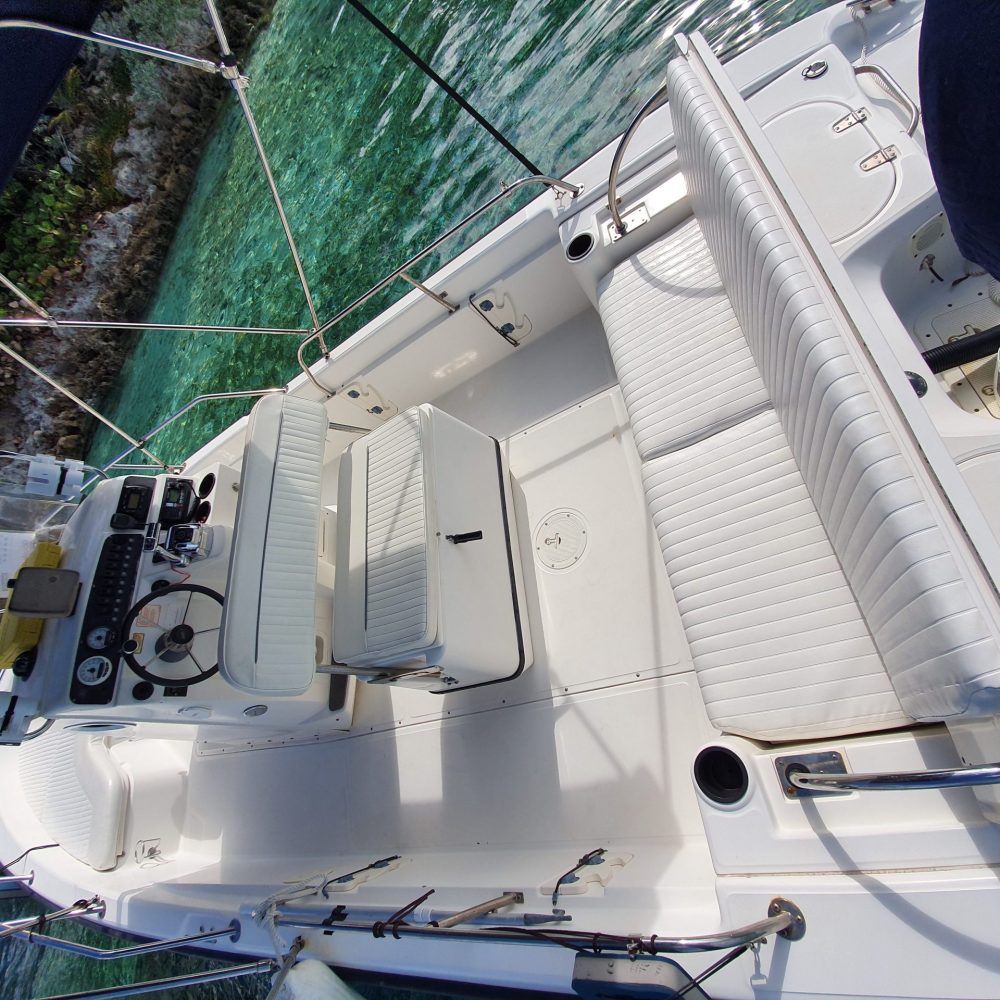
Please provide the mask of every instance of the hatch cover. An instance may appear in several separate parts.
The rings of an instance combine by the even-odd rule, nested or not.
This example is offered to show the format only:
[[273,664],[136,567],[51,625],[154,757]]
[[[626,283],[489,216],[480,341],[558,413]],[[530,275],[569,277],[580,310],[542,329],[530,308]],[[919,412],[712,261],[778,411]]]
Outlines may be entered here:
[[557,509],[546,515],[536,528],[534,535],[535,557],[544,566],[553,570],[566,570],[576,566],[585,553],[588,542],[588,529],[586,519],[578,512],[571,509]]
[[[856,108],[837,100],[816,100],[779,113],[763,124],[764,130],[832,244],[850,237],[879,216],[889,202],[897,183],[897,167],[887,161],[876,169],[863,170],[860,164],[885,145],[876,137],[866,108]],[[843,124],[859,110],[863,111],[849,127]]]

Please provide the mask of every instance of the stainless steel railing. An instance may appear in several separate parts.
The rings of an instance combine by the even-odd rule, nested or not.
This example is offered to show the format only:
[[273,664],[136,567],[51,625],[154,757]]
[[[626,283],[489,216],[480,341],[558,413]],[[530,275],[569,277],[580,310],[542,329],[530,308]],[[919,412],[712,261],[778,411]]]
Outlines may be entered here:
[[667,87],[663,84],[640,109],[624,133],[615,152],[609,176],[608,187],[609,209],[618,235],[624,235],[627,228],[618,208],[617,187],[618,177],[626,149],[640,126],[647,117],[667,100]]
[[1000,762],[954,768],[907,772],[861,773],[813,773],[788,769],[785,775],[788,782],[797,787],[814,792],[834,792],[872,790],[895,791],[934,788],[956,788],[1000,784]]
[[906,128],[907,135],[913,136],[918,126],[920,119],[920,109],[906,93],[902,87],[889,72],[879,65],[871,64],[864,64],[854,68],[855,76],[870,75],[875,77],[881,88],[902,106],[908,115],[908,120]]
[[253,962],[211,970],[131,984],[94,989],[81,992],[53,995],[41,1000],[107,1000],[155,993],[173,989],[177,989],[230,979],[272,973],[275,969],[275,962],[268,960],[258,960]]
[[401,279],[419,288],[452,312],[450,305],[442,301],[443,296],[432,292],[407,274],[410,268],[436,250],[451,237],[484,215],[488,211],[523,187],[534,184],[541,184],[568,193],[574,198],[583,190],[582,186],[545,175],[533,175],[521,178],[506,187],[502,191],[457,223],[340,311],[301,342],[298,351],[298,360],[300,367],[314,385],[328,396],[332,396],[335,391],[320,383],[314,375],[304,357],[304,352],[307,346],[318,340],[324,355],[328,355],[324,340],[325,334],[349,315],[391,284],[395,279]]
[[233,941],[238,939],[240,932],[240,923],[234,920],[231,924],[224,928],[171,939],[155,940],[118,948],[104,949],[76,942],[59,939],[26,929],[16,930],[14,936],[53,950],[57,950],[100,961],[111,961],[126,958],[132,958],[185,947],[198,942],[228,937]]
[[[240,105],[286,239],[312,322],[311,330],[182,324],[176,325],[139,322],[108,322],[55,318],[2,274],[0,284],[16,294],[36,316],[30,318],[0,317],[0,328],[75,328],[88,329],[177,330],[218,333],[254,333],[304,336],[297,353],[298,364],[313,384],[329,397],[335,393],[319,382],[304,359],[304,349],[317,340],[325,357],[330,355],[325,336],[327,332],[396,279],[404,280],[452,313],[459,307],[406,272],[442,245],[445,241],[521,188],[531,184],[542,184],[577,197],[583,186],[540,174],[519,179],[444,233],[328,321],[320,323],[298,250],[245,91],[247,81],[239,70],[227,40],[214,0],[204,0],[223,57],[219,63],[96,32],[78,31],[49,23],[26,19],[0,19],[0,29],[29,29],[78,39],[188,66],[222,76],[231,86]],[[288,387],[201,394],[137,439],[6,344],[0,341],[1,350],[129,443],[128,447],[102,469],[123,468],[121,461],[137,450],[146,456],[155,468],[174,470],[145,447],[150,439],[193,407],[207,400],[262,396]],[[343,429],[364,430],[339,424]],[[93,477],[83,487],[93,485]]]
[[677,937],[645,936],[627,936],[554,927],[505,925],[499,926],[457,926],[449,924],[447,918],[431,923],[409,923],[389,918],[383,921],[352,920],[347,913],[333,922],[328,915],[312,917],[278,909],[274,915],[276,926],[302,930],[366,932],[393,938],[405,936],[436,937],[479,941],[568,946],[605,952],[625,952],[631,954],[691,954],[746,947],[775,934],[795,942],[805,934],[805,920],[801,911],[794,903],[778,898],[771,901],[766,918],[744,926],[709,934]]
[[105,46],[182,65],[213,74],[222,74],[224,67],[209,60],[171,51],[131,40],[98,32],[76,30],[61,25],[29,19],[5,18],[0,20],[0,29],[15,29],[32,30],[99,44]]
[[96,896],[89,899],[76,901],[68,906],[52,912],[35,917],[9,921],[0,923],[0,940],[29,933],[36,928],[45,926],[59,920],[70,918],[95,915],[103,918],[106,909],[103,901]]
[[[62,940],[40,933],[39,929],[66,918],[93,916],[104,917],[106,904],[96,896],[56,911],[36,917],[0,923],[0,938],[17,938],[46,948],[66,952],[79,957],[104,961],[111,961],[185,948],[198,943],[227,937],[236,942],[240,933],[240,921],[234,920],[224,928],[171,939],[154,940],[118,948],[104,949],[77,942]],[[93,998],[129,997],[252,975],[259,975],[273,972],[279,967],[273,960],[257,960],[252,962],[177,976],[48,997],[43,1000],[81,1000]],[[286,974],[301,948],[301,943],[290,952],[281,968]],[[15,881],[21,884],[30,884],[33,876],[4,876],[3,884]]]

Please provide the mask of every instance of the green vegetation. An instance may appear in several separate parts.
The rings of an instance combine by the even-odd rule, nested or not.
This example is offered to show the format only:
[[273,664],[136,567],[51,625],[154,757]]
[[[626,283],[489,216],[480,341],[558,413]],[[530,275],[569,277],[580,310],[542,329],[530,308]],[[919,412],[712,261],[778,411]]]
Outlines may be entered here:
[[29,190],[21,178],[15,179],[0,197],[0,228],[4,233],[0,247],[0,271],[8,276],[34,298],[43,296],[46,287],[60,271],[68,270],[78,263],[75,258],[80,242],[88,227],[81,219],[80,207],[88,201],[86,192],[58,167],[51,167],[37,172],[34,187]]
[[[42,297],[57,276],[80,267],[77,252],[95,214],[115,207],[122,199],[114,187],[115,143],[128,132],[130,118],[128,98],[132,91],[128,64],[118,55],[99,71],[92,70],[88,81],[79,67],[72,67],[50,105],[50,114],[37,125],[13,179],[0,196],[0,270],[33,297]],[[7,314],[0,304],[0,315]]]

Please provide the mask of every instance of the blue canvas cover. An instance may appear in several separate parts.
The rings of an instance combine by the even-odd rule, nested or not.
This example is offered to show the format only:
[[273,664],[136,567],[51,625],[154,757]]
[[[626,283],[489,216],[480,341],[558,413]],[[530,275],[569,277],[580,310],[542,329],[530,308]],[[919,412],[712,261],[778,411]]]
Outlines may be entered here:
[[[33,30],[0,28],[0,191],[7,184],[32,130],[79,50],[81,42]],[[104,0],[0,0],[0,21],[13,18],[53,23],[79,30],[88,30],[92,25]]]
[[1000,119],[996,113],[1000,84],[1000,0],[926,0],[920,39],[920,97],[929,158],[941,199],[960,251],[969,260],[1000,279]]

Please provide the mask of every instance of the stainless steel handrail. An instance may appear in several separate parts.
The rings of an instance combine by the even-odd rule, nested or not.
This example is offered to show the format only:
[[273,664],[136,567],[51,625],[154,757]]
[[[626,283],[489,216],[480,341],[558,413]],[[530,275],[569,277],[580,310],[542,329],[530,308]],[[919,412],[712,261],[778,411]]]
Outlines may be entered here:
[[163,463],[144,447],[144,441],[138,440],[104,416],[100,412],[29,361],[8,345],[0,341],[0,350],[8,355],[29,371],[34,374],[69,399],[86,412],[123,438],[132,445],[128,452],[139,450],[156,464],[162,466]]
[[929,788],[956,788],[1000,784],[1000,763],[910,772],[898,772],[847,774],[822,774],[788,769],[786,779],[794,786],[816,792],[828,791],[833,792],[853,790],[911,790]]
[[[318,381],[304,359],[304,349],[316,339],[323,343],[324,335],[347,316],[399,278],[413,266],[438,248],[452,236],[476,220],[499,203],[521,188],[531,184],[541,184],[569,193],[574,199],[583,190],[582,186],[545,175],[534,175],[521,178],[506,187],[498,194],[468,215],[335,315],[300,343],[297,356],[300,367],[314,385],[328,396],[332,396],[335,392]],[[411,283],[413,279],[409,278],[404,279]]]
[[[428,923],[416,924],[401,922],[384,923],[381,928],[386,937],[409,936],[447,937],[461,939],[515,942],[532,945],[572,945],[586,949],[599,949],[603,952],[625,951],[631,954],[683,954],[707,952],[734,948],[756,943],[771,935],[779,935],[793,941],[802,937],[805,932],[805,920],[799,908],[785,899],[774,899],[771,904],[766,918],[738,928],[704,935],[673,937],[648,936],[627,936],[557,928],[520,927],[516,926],[437,926]],[[303,930],[379,932],[379,922],[339,920],[331,924],[328,918],[321,917],[311,920],[303,916],[290,916],[284,910],[275,913],[275,923],[279,926]]]
[[0,922],[0,939],[16,936],[33,928],[45,926],[56,921],[68,918],[92,915],[103,917],[106,910],[105,902],[96,896],[86,900],[79,900],[65,907],[53,912],[34,917]]
[[272,973],[275,968],[275,962],[268,960],[258,960],[244,964],[120,986],[113,986],[65,994],[52,995],[41,1000],[91,1000],[129,997],[230,979]]
[[889,72],[880,66],[868,63],[855,67],[854,71],[856,76],[865,75],[873,75],[880,83],[883,89],[901,105],[910,117],[906,129],[907,135],[913,136],[918,126],[920,119],[920,109],[909,97],[901,86]]
[[309,335],[312,330],[296,328],[248,327],[188,324],[87,320],[23,317],[0,317],[0,328],[35,328],[94,329],[179,332],[233,333],[292,336],[301,337]]
[[0,891],[19,886],[25,888],[29,887],[34,882],[34,870],[24,875],[18,875],[0,876]]
[[617,180],[626,149],[642,122],[667,99],[667,88],[664,83],[640,109],[623,134],[622,138],[615,152],[609,176],[608,187],[609,208],[616,230],[620,235],[624,235],[626,231],[626,224],[622,218],[617,205]]
[[[177,410],[144,434],[140,440],[141,444],[145,444],[154,436],[181,417],[189,410],[200,403],[212,400],[260,397],[286,391],[284,386],[257,390],[247,390],[225,391],[202,394],[190,400]],[[132,445],[98,471],[102,474],[115,468],[123,468],[118,463],[137,449],[138,445]],[[164,469],[179,468],[169,466],[155,459],[155,467]],[[90,478],[80,489],[86,489],[94,482],[96,478]],[[130,441],[134,440],[123,434]]]
[[222,937],[229,937],[232,941],[238,938],[240,930],[239,921],[233,921],[230,925],[224,928],[171,939],[156,940],[118,948],[104,949],[76,942],[59,939],[26,929],[15,932],[14,936],[44,947],[102,961],[110,961],[146,955],[183,947],[202,941],[216,940]]
[[0,29],[21,29],[34,30],[95,43],[178,64],[214,74],[221,74],[224,68],[209,60],[191,56],[98,32],[79,31],[63,26],[41,21],[25,19],[5,18],[0,20]]
[[246,95],[246,89],[249,81],[240,73],[228,41],[214,0],[204,0],[222,56],[223,69],[222,74],[228,81],[238,101],[266,180],[271,197],[279,218],[312,322],[312,329],[316,331],[320,323],[311,291],[291,228],[270,165],[256,122]]

